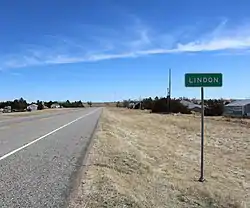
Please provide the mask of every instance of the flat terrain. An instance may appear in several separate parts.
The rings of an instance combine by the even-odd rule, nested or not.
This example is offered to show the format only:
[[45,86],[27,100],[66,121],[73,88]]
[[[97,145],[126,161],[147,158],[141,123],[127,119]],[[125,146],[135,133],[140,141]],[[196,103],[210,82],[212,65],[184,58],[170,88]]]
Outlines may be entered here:
[[4,113],[0,113],[0,121],[6,119],[14,117],[22,117],[37,116],[35,115],[39,116],[40,114],[49,115],[53,115],[65,113],[69,113],[67,112],[78,110],[75,108],[56,108],[52,109],[47,109],[34,111],[28,112],[18,112]]
[[67,204],[67,200],[75,179],[75,175],[81,164],[97,122],[102,109],[94,108],[89,108],[85,109],[70,109],[30,112],[32,113],[6,114],[0,116],[0,208],[24,207],[27,208],[63,207]]
[[250,130],[248,126],[218,118],[207,118],[205,122],[205,175],[206,181],[202,183],[196,181],[199,179],[200,139],[200,118],[190,115],[164,115],[152,114],[137,110],[106,108],[103,112],[98,130],[95,136],[94,144],[89,156],[86,168],[87,171],[82,173],[81,184],[71,197],[70,207],[88,207],[92,208],[105,207],[136,207],[140,208],[165,207],[173,208],[186,207],[222,207],[227,208],[250,207]]

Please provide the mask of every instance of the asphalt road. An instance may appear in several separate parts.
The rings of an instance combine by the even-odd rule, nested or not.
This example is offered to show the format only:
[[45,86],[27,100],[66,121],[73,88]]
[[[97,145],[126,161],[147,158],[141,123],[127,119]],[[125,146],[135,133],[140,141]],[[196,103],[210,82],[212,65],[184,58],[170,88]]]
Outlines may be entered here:
[[75,174],[85,153],[91,137],[101,113],[101,108],[87,108],[89,109],[73,110],[22,117],[17,117],[0,119],[0,208],[26,208],[65,207],[73,182]]

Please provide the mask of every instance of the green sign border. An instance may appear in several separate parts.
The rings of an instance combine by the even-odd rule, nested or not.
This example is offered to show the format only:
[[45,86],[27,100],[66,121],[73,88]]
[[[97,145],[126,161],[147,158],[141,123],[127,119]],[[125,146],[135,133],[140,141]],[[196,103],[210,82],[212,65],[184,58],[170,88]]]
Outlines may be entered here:
[[[221,73],[186,73],[185,76],[185,87],[222,87],[223,85],[223,74]],[[209,83],[196,83],[192,85],[190,84],[188,84],[188,79],[191,77],[195,77],[193,78],[201,77],[199,78],[208,77],[214,77],[219,78],[220,82],[216,84],[212,83],[213,84]]]

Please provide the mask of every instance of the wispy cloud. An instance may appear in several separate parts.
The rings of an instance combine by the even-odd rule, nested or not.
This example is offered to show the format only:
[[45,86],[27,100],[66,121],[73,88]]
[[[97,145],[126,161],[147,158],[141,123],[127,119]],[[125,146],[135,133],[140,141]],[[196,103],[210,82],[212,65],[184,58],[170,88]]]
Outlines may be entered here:
[[10,74],[13,76],[21,76],[22,74],[21,73],[13,72]]
[[[33,46],[27,45],[27,48],[23,51],[17,54],[12,54],[0,58],[0,69],[17,68],[40,65],[73,63],[86,62],[91,62],[114,59],[127,58],[134,58],[147,55],[181,53],[218,52],[226,54],[236,53],[241,54],[249,53],[250,47],[250,29],[249,25],[244,25],[233,27],[228,25],[228,20],[224,19],[210,31],[205,32],[201,31],[199,37],[189,37],[188,42],[184,36],[187,37],[190,35],[181,33],[178,35],[172,31],[168,31],[165,33],[155,31],[152,27],[145,26],[139,20],[131,26],[125,27],[125,29],[118,32],[117,31],[112,35],[111,33],[90,35],[93,42],[89,43],[84,40],[80,41],[73,38],[57,36],[46,36],[53,44],[50,46],[41,45]],[[109,32],[115,30],[111,29]]]

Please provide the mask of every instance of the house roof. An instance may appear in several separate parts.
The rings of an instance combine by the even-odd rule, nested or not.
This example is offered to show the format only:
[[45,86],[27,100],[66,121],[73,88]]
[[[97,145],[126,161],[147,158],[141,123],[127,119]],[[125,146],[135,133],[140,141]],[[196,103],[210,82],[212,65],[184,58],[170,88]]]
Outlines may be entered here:
[[242,100],[239,100],[233,101],[230,103],[225,106],[243,106],[249,104],[250,104],[250,99],[246,99]]
[[197,108],[201,108],[201,105],[195,104],[191,102],[184,100],[182,100],[179,102],[188,108],[191,109]]

